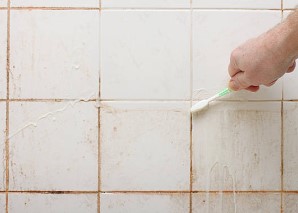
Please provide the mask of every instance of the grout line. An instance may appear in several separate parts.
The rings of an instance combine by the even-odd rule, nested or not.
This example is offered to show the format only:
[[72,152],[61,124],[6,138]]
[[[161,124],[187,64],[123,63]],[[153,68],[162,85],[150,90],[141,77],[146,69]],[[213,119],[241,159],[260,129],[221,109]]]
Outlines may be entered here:
[[9,193],[26,193],[31,194],[29,193],[34,194],[98,194],[98,191],[9,191]]
[[8,213],[8,209],[9,199],[8,195],[9,187],[9,100],[10,94],[9,96],[10,72],[10,0],[7,0],[7,44],[6,55],[7,59],[6,64],[6,110],[6,120],[5,147],[5,189],[6,199],[5,201],[6,205],[5,212]]
[[[100,116],[101,118],[100,110],[101,110],[99,106],[98,111],[98,201],[97,212],[100,213],[100,211],[101,205],[100,207],[101,199],[100,191],[101,189],[101,133]],[[101,91],[101,54],[102,56],[101,49],[101,45],[102,21],[102,12],[100,8],[99,13],[99,54],[99,68],[98,83],[99,81],[98,90],[98,100],[100,103]],[[101,0],[99,0],[99,6],[101,9]]]
[[86,102],[93,102],[97,100],[95,99],[87,99],[89,100],[81,99],[9,99],[10,102],[69,102],[73,101]]
[[242,11],[240,10],[247,11],[279,11],[282,9],[278,8],[257,8],[185,8],[167,8],[159,7],[161,8],[149,7],[146,8],[142,7],[125,7],[127,8],[121,7],[113,7],[115,8],[109,7],[105,7],[100,9],[105,10],[117,11],[126,10],[147,10],[167,10],[171,11],[180,10],[193,10],[197,11],[202,10],[210,10],[214,11],[221,10],[226,10],[231,11],[229,10]]
[[[190,92],[191,94],[190,109],[192,105],[193,95],[193,15],[192,0],[190,0],[190,43]],[[192,213],[193,205],[192,193],[193,187],[193,160],[192,162],[193,156],[193,140],[192,136],[193,128],[192,121],[193,123],[193,117],[191,112],[189,112],[190,114],[190,178],[190,185],[189,204],[189,213]]]
[[[226,194],[234,193],[239,193],[237,194],[245,193],[249,194],[268,193],[278,193],[282,192],[280,190],[262,191],[238,191],[229,190],[221,191],[216,190],[210,191],[202,191],[198,190],[190,191],[116,191],[112,190],[114,191],[101,191],[101,193],[111,193],[134,194],[181,194],[200,193],[216,193],[214,194],[223,193],[228,193]],[[287,193],[293,193],[298,194],[298,191],[290,191]]]
[[98,10],[101,8],[97,7],[11,7],[12,10]]

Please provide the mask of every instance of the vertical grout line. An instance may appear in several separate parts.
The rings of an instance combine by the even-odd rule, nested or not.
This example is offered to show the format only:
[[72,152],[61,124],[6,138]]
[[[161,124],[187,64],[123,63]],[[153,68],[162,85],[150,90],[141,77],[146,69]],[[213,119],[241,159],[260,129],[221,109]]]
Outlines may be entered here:
[[6,208],[6,213],[8,213],[8,203],[9,179],[9,131],[9,95],[10,72],[10,0],[7,0],[7,47],[6,58],[7,56],[6,67],[6,93],[6,119],[5,148],[5,176],[5,180]]
[[[190,87],[191,97],[190,106],[191,108],[193,97],[193,15],[192,0],[190,0]],[[192,203],[193,179],[193,168],[192,161],[193,149],[192,145],[193,145],[192,135],[193,127],[192,125],[193,119],[192,113],[190,111],[190,188],[189,207],[189,213],[192,213]]]
[[101,137],[100,117],[100,106],[101,88],[101,25],[102,27],[101,20],[101,16],[102,12],[101,7],[101,0],[99,0],[99,41],[98,52],[99,50],[99,68],[98,73],[99,71],[98,80],[99,83],[98,88],[98,129],[98,186],[97,205],[97,212],[100,213],[100,203],[101,193],[100,195],[101,187],[101,155],[100,150],[101,152],[101,145],[100,147],[101,141]]
[[[283,208],[284,202],[283,204],[284,190],[284,182],[283,178],[284,168],[284,161],[283,157],[284,153],[284,78],[282,78],[282,92],[281,109],[281,154],[280,152],[281,158],[281,165],[280,163],[281,169],[281,180],[280,178],[281,183],[279,184],[281,184],[280,205],[280,212],[283,213]],[[283,0],[281,0],[281,22],[283,21],[284,17],[283,4]]]

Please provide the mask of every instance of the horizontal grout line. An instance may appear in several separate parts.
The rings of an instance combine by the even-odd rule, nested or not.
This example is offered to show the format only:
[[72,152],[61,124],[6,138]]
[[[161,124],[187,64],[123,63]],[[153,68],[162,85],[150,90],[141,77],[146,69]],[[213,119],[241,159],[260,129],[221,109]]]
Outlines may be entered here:
[[[292,11],[290,10],[295,10],[295,8],[281,9],[280,7],[279,9],[275,8],[270,9],[266,8],[192,8],[194,9],[188,8],[156,8],[152,7],[144,8],[140,7],[130,8],[120,8],[122,7],[116,8],[111,8],[105,7],[107,8],[91,7],[12,7],[9,9],[14,10],[96,10],[117,11],[127,11],[131,10],[133,11],[137,10],[142,11],[159,10],[178,11],[176,10],[193,11],[203,11],[207,10],[214,11],[221,11],[223,10],[230,11],[278,11],[287,10]],[[0,10],[6,10],[9,8],[5,7],[0,7]]]
[[95,8],[91,7],[89,8],[87,7],[11,7],[10,10],[100,10],[100,8],[94,7]]
[[[11,190],[7,192],[10,193],[22,193],[43,194],[97,194],[98,192],[103,193],[127,194],[179,194],[200,193],[227,193],[225,194],[236,193],[240,194],[243,193],[250,193],[254,194],[259,193],[283,193],[298,194],[297,190],[290,191],[292,190],[267,190],[269,191],[263,190],[258,190],[254,191],[250,190],[248,191],[242,190],[244,191],[236,190],[237,191],[229,190],[225,190],[221,191],[217,190],[204,191],[198,190],[190,191],[186,190],[178,191],[45,191],[31,190],[33,191],[28,190],[24,191]],[[6,191],[1,190],[0,193],[5,193]]]
[[[11,102],[67,102],[72,101],[89,102],[93,102],[98,100],[96,99],[86,99],[88,100],[84,99],[10,99],[7,101]],[[6,101],[5,99],[0,99],[0,103],[2,101]]]
[[30,191],[8,191],[8,193],[28,193],[37,194],[35,193],[40,194],[96,194],[99,192],[97,191],[32,191],[28,190]]

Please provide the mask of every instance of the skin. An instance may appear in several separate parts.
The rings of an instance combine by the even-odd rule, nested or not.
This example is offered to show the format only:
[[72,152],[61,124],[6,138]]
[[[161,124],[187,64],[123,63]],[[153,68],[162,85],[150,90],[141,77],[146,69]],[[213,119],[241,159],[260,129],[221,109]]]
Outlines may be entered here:
[[231,54],[229,68],[228,68],[231,78],[229,84],[229,88],[235,91],[245,89],[254,92],[258,91],[260,85],[271,86],[281,77],[286,73],[290,73],[295,69],[296,63],[295,61],[298,57],[298,9],[289,15],[287,19],[270,30],[253,39],[247,41],[234,50]]

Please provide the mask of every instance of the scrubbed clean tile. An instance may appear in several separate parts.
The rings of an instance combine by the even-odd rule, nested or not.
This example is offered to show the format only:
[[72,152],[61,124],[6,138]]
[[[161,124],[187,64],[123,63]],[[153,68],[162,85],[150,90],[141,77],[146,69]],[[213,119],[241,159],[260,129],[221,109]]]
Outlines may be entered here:
[[185,99],[190,97],[190,11],[102,11],[102,37],[101,41],[102,47],[102,64],[101,89],[102,98],[107,99]]
[[[281,20],[281,14],[277,11],[218,11],[208,10],[206,11],[194,11],[193,18],[194,29],[193,34],[193,47],[194,55],[193,66],[194,74],[193,85],[195,89],[203,88],[208,95],[213,95],[222,89],[226,87],[230,78],[228,72],[228,68],[231,51],[247,40],[257,36],[276,24]],[[243,91],[233,94],[229,97],[230,99],[261,100],[270,100],[281,99],[282,87],[282,83],[280,79],[275,85],[270,88],[262,87],[260,92],[252,93],[247,91]]]
[[286,9],[293,9],[298,7],[298,2],[295,0],[283,0],[283,8]]
[[136,8],[162,8],[189,8],[190,6],[190,0],[149,0],[151,1],[145,0],[102,0],[102,4],[101,2],[103,8],[107,7],[110,8]]
[[280,213],[280,194],[274,193],[243,193],[239,194],[229,193],[222,194],[222,193],[217,194],[211,193],[200,193],[198,194],[193,194],[193,213],[201,213],[205,212],[214,213],[230,213],[234,212],[249,213]]
[[48,1],[42,0],[11,0],[11,6],[20,7],[24,7],[22,6],[29,7],[99,7],[99,0],[46,0]]
[[98,182],[98,154],[97,150],[98,144],[97,130],[98,126],[98,116],[97,109],[92,102],[61,102],[57,103],[49,102],[12,102],[10,105],[10,190],[97,190]]
[[4,10],[0,10],[0,53],[0,99],[2,99],[6,98],[6,83],[7,85],[6,78],[6,65],[7,53],[6,55],[7,49],[7,12]]
[[102,190],[137,190],[141,191],[146,190],[189,190],[189,162],[190,130],[189,103],[183,102],[160,103],[156,102],[142,102],[137,103],[129,102],[104,102],[101,111],[101,119],[100,123],[101,129],[101,184]]
[[284,156],[283,154],[284,162],[284,188],[287,190],[298,190],[298,181],[297,183],[298,175],[298,158],[297,154],[298,144],[297,145],[298,131],[297,127],[298,125],[298,103],[289,102],[285,102],[284,105],[284,135]]
[[233,102],[215,102],[206,110],[194,115],[193,120],[193,169],[194,167],[193,186],[194,190],[280,190],[280,175],[281,161],[280,157],[281,137],[281,104],[276,102],[245,102],[241,103]]
[[284,208],[283,206],[284,211],[282,212],[289,213],[294,213],[298,212],[298,195],[296,194],[285,193],[283,198],[284,204]]
[[256,0],[224,0],[226,1],[220,0],[192,0],[194,9],[195,8],[229,8],[258,9],[280,9],[281,7],[281,0],[268,0],[264,1]]
[[101,203],[100,201],[101,207],[101,213],[135,213],[139,212],[146,213],[184,213],[189,212],[189,195],[187,194],[127,194],[129,193],[121,194],[116,194],[106,193],[101,195]]
[[18,194],[12,193],[14,194],[9,194],[9,213],[20,213],[18,212],[26,213],[32,213],[36,212],[51,213],[55,212],[60,213],[64,212],[81,213],[85,212],[92,213],[97,213],[97,194],[30,194],[26,193]]
[[95,96],[98,92],[99,82],[99,17],[98,11],[85,11],[81,10],[71,11],[46,11],[42,10],[24,11],[17,10],[11,12],[11,70],[10,89],[12,98],[85,98],[91,94]]
[[[0,102],[0,190],[4,190],[5,188],[5,149],[5,140],[6,122],[6,103],[4,102]],[[0,199],[0,210],[1,208],[1,197]],[[1,213],[1,209],[0,211]]]
[[[296,92],[297,86],[296,88],[298,81],[298,65],[297,66],[295,70],[294,71],[294,72],[287,74],[284,75],[283,80],[283,96],[284,100],[298,100],[298,95]],[[283,16],[285,20],[287,17],[291,12],[287,11],[284,11]],[[298,64],[298,60],[297,62],[296,60],[297,65]],[[297,4],[298,6],[298,1]]]

